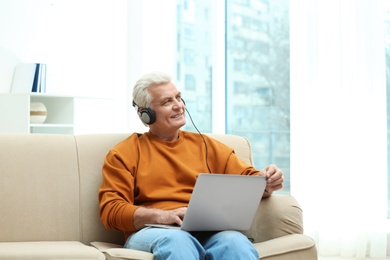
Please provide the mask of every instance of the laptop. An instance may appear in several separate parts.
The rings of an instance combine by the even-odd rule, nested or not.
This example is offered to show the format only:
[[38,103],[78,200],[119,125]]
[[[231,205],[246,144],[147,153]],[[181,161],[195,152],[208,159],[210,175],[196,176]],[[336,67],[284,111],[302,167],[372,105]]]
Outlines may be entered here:
[[266,186],[266,179],[262,176],[253,176],[226,174],[199,174],[183,221],[182,226],[175,225],[147,224],[145,226],[179,229],[187,231],[208,231],[237,230],[241,231],[248,230],[252,223]]

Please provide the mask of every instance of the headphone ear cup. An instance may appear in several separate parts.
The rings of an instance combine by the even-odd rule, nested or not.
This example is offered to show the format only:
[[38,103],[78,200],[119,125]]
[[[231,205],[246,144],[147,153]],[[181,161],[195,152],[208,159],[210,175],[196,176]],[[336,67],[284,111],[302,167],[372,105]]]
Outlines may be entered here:
[[144,123],[149,125],[154,123],[156,120],[156,116],[154,110],[150,108],[143,108],[140,112],[140,117],[141,119]]

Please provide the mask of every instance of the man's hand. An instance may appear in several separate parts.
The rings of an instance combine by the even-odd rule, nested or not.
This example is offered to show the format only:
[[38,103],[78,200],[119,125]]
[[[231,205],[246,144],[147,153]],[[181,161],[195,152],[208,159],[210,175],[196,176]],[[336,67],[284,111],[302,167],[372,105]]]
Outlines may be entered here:
[[185,212],[186,214],[187,207],[183,207],[177,209],[165,211],[163,210],[162,209],[156,224],[176,224],[180,226],[182,225],[182,222],[184,218]]
[[266,190],[263,196],[263,197],[267,197],[271,195],[274,191],[281,189],[283,186],[284,179],[282,171],[275,165],[272,164],[260,171],[262,176],[265,176],[267,181]]
[[187,210],[187,207],[183,207],[172,210],[164,210],[151,208],[139,207],[134,214],[134,225],[137,230],[143,228],[147,224],[176,224],[181,226],[185,214]]

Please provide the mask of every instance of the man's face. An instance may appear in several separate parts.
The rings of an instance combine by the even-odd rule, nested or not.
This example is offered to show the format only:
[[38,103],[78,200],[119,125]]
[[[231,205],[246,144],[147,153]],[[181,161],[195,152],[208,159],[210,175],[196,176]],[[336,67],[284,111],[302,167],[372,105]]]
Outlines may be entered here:
[[181,99],[181,94],[172,82],[164,84],[150,87],[148,90],[152,97],[151,108],[155,111],[156,117],[156,122],[150,125],[151,130],[156,133],[163,133],[165,134],[170,133],[174,133],[182,127],[186,123],[185,114],[185,107],[183,102]]

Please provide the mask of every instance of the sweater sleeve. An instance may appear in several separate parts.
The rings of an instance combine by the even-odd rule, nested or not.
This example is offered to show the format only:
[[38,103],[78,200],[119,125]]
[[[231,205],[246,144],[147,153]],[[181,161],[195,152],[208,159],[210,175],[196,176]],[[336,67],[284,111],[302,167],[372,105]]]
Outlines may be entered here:
[[232,151],[228,158],[226,166],[226,173],[230,173],[244,175],[259,175],[260,173],[259,171],[252,166],[243,161],[236,155],[234,151]]
[[106,156],[102,170],[103,178],[99,191],[100,217],[102,222],[106,228],[116,230],[131,232],[135,231],[133,220],[134,211],[139,207],[134,205],[134,169],[129,167],[124,160],[116,150],[111,150]]
[[240,159],[235,153],[234,148],[227,146],[227,145],[209,137],[204,137],[208,139],[207,140],[210,161],[209,162],[212,171],[227,174],[253,175],[257,175],[261,173],[252,166]]

